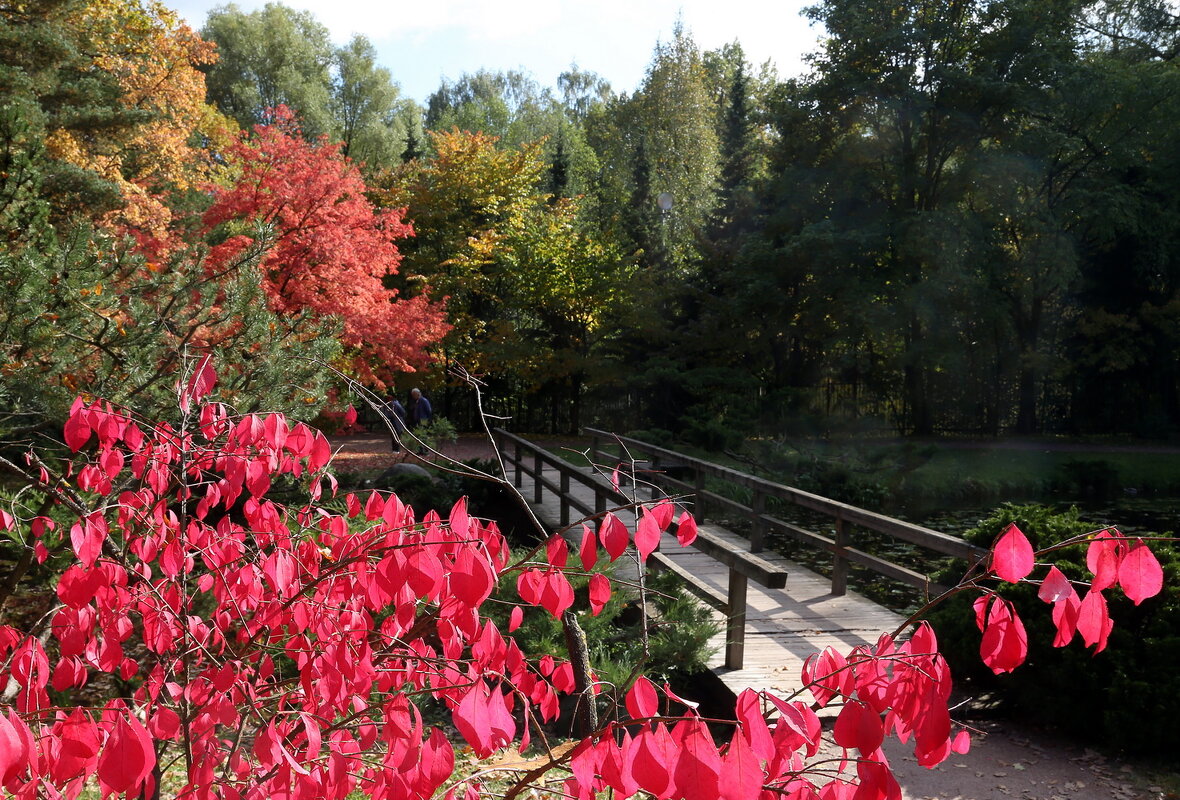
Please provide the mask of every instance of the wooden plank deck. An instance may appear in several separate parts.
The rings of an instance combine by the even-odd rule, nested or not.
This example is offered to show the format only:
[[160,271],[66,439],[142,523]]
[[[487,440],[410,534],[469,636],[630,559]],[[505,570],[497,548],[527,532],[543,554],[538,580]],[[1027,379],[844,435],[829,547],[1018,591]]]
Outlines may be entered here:
[[[875,643],[881,633],[894,631],[904,618],[849,590],[844,596],[831,595],[831,581],[774,553],[765,550],[758,554],[782,566],[789,572],[784,590],[770,590],[750,581],[748,587],[744,668],[731,670],[724,667],[725,643],[724,616],[714,608],[713,613],[723,630],[713,640],[715,651],[710,663],[716,675],[735,695],[746,688],[773,690],[783,696],[799,689],[802,663],[810,655],[830,645],[844,652],[858,645]],[[679,567],[710,585],[718,596],[726,596],[729,574],[726,567],[693,547],[682,548],[674,536],[665,533],[659,551]],[[552,531],[560,527],[559,499],[546,489],[542,503],[535,505],[532,479],[526,473],[521,490],[537,517]],[[591,489],[571,480],[570,494],[592,508],[595,500]],[[701,525],[704,530],[738,543],[748,551],[749,542],[738,535],[714,525]],[[553,482],[559,481],[557,471],[545,466],[542,477]],[[634,514],[620,513],[619,518],[633,529]],[[650,493],[644,489],[639,498],[646,502]],[[575,511],[571,511],[571,523],[581,516]]]

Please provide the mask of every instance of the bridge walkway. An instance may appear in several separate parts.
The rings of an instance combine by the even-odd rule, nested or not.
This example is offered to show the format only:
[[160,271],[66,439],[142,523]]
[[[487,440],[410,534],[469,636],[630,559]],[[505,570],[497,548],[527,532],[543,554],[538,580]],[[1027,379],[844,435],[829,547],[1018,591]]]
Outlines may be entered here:
[[[844,653],[854,646],[875,643],[882,633],[894,631],[904,621],[901,616],[852,591],[833,595],[832,580],[772,552],[761,551],[755,556],[769,565],[766,571],[786,577],[784,588],[771,588],[743,578],[737,591],[745,597],[735,597],[731,567],[717,558],[718,553],[750,554],[751,541],[711,522],[699,524],[700,542],[708,541],[710,553],[694,546],[682,547],[674,534],[666,531],[652,560],[657,568],[671,569],[691,581],[690,588],[710,606],[720,629],[712,641],[711,669],[735,695],[745,689],[772,690],[784,697],[799,688],[803,660],[831,645]],[[583,516],[576,511],[603,508],[602,496],[615,490],[609,478],[590,469],[564,466],[541,460],[539,475],[531,474],[538,462],[521,470],[519,488],[540,521],[550,530],[560,530]],[[729,607],[744,607],[744,635],[737,666],[733,662],[732,623]],[[617,501],[606,506],[634,531],[635,514]],[[678,509],[693,511],[693,498],[678,498]],[[586,480],[570,479],[569,470],[576,469]],[[570,540],[580,541],[580,526],[576,526]],[[565,494],[547,489],[565,486]]]

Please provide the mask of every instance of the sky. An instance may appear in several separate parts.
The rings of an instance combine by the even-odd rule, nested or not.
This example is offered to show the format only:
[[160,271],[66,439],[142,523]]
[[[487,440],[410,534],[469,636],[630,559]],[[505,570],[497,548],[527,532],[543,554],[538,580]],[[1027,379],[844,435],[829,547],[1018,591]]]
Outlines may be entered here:
[[[638,88],[657,42],[669,40],[678,17],[703,51],[739,40],[752,64],[772,61],[783,78],[801,73],[805,55],[815,50],[819,32],[799,13],[811,0],[495,0],[416,0],[410,3],[367,0],[285,0],[289,7],[309,11],[330,30],[335,43],[341,44],[360,32],[376,46],[379,64],[388,68],[405,95],[423,103],[445,77],[452,81],[483,68],[493,71],[525,70],[543,86],[555,86],[557,76],[572,64],[606,78],[617,93]],[[208,0],[164,0],[197,30],[202,26],[209,10],[224,3]],[[265,0],[240,0],[235,5],[247,12],[263,6]]]

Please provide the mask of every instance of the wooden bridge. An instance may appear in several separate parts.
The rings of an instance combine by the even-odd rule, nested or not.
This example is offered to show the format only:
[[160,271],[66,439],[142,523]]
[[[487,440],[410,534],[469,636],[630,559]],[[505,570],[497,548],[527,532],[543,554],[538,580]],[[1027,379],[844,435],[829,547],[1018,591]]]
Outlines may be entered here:
[[[669,497],[693,514],[699,525],[696,543],[682,548],[671,529],[648,561],[649,568],[674,571],[713,610],[720,627],[711,668],[735,694],[746,688],[792,691],[798,688],[804,658],[831,645],[844,652],[856,645],[875,643],[881,633],[895,631],[903,618],[848,589],[848,573],[854,564],[909,585],[932,597],[943,589],[924,574],[856,548],[859,531],[868,531],[972,563],[986,553],[955,537],[835,501],[644,442],[588,428],[593,443],[587,453],[565,455],[588,464],[581,466],[502,429],[494,432],[496,445],[509,476],[543,524],[555,532],[582,518],[600,517],[611,509],[633,530],[634,516],[634,502]],[[831,556],[830,579],[763,548],[769,532],[788,536]],[[830,521],[830,536],[778,518],[766,510],[770,498],[811,511]],[[742,523],[746,537],[708,521],[720,515]]]

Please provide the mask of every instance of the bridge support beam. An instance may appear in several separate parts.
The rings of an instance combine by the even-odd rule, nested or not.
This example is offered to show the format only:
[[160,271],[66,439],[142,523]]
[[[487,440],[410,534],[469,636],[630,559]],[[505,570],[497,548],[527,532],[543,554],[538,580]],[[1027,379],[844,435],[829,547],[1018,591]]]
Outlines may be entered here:
[[727,628],[725,666],[730,669],[742,669],[744,661],[744,646],[748,577],[736,570],[730,569],[729,576],[727,606]]
[[832,595],[843,596],[847,591],[847,581],[850,565],[845,551],[850,542],[847,521],[841,517],[837,517],[835,524],[834,557],[832,576]]

